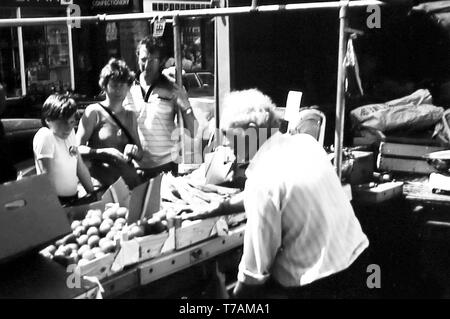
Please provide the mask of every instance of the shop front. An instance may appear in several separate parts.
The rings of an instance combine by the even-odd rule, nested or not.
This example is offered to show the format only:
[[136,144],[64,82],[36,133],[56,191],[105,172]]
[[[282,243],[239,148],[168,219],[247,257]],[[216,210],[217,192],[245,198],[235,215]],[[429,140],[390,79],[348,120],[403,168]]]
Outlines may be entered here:
[[[133,70],[136,66],[135,49],[136,43],[149,32],[148,23],[140,21],[127,21],[92,24],[82,23],[80,28],[71,27],[64,23],[48,25],[23,27],[0,27],[0,83],[5,89],[8,101],[7,112],[3,115],[11,117],[37,117],[39,107],[47,96],[54,92],[73,92],[80,100],[91,100],[101,92],[98,86],[98,77],[101,69],[111,57],[124,58]],[[82,16],[123,13],[142,12],[142,0],[106,1],[62,1],[58,0],[38,1],[27,1],[11,0],[0,3],[0,19],[63,17],[67,16],[67,5],[71,2],[79,6]]]
[[[193,72],[201,70],[214,71],[214,24],[211,19],[198,17],[199,18],[188,18],[182,20],[181,33],[183,64],[183,69],[187,72]],[[211,8],[211,1],[197,1],[143,0],[143,12],[160,12],[176,10],[190,10]],[[173,44],[173,29],[171,23],[167,23],[165,29],[163,36],[167,41],[167,43]],[[154,26],[154,22],[151,26],[152,33]]]
[[[15,98],[29,94],[34,95],[44,95],[49,92],[56,91],[68,90],[72,87],[70,62],[71,46],[68,28],[66,24],[50,25],[41,26],[0,28],[0,82],[5,87],[8,98]],[[66,16],[66,5],[61,5],[60,1],[24,1],[2,1],[0,18],[11,18],[62,17]]]
[[[149,32],[148,22],[144,21],[113,21],[109,22],[96,24],[82,24],[80,28],[73,29],[74,41],[74,50],[77,54],[75,60],[75,66],[76,92],[84,96],[93,97],[99,94],[98,79],[101,70],[111,57],[124,59],[130,67],[132,69],[136,70],[137,66],[136,62],[135,49],[137,42]],[[142,0],[127,0],[113,1],[95,0],[85,3],[80,1],[81,13],[84,16],[92,16],[100,14],[114,14],[135,13],[142,12]]]

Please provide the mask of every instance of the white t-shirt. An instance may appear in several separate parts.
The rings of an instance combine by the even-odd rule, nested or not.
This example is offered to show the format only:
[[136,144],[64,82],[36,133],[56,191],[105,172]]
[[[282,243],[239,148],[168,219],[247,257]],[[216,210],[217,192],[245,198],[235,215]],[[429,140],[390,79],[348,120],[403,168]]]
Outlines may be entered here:
[[51,164],[52,168],[49,174],[50,179],[54,185],[58,196],[72,196],[77,194],[77,186],[78,182],[77,171],[77,158],[76,154],[71,154],[70,147],[77,147],[74,130],[72,131],[68,138],[64,140],[54,135],[49,128],[43,127],[35,134],[33,141],[33,149],[35,157],[35,162],[37,174],[44,174],[38,164],[38,160],[45,158],[49,158],[52,159]]
[[176,128],[174,121],[176,109],[173,100],[169,100],[159,97],[158,94],[151,94],[147,103],[145,102],[142,93],[141,88],[139,84],[133,84],[123,104],[125,108],[134,111],[137,117],[138,131],[143,150],[143,159],[139,162],[142,168],[154,168],[177,160],[178,152],[177,144],[179,136],[179,132]]

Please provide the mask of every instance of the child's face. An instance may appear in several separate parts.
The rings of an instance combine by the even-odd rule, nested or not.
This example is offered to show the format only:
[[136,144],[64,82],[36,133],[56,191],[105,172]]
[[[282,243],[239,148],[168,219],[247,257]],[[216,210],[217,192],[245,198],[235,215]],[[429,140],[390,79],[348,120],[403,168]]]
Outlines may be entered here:
[[76,114],[73,114],[68,120],[60,119],[52,121],[46,120],[48,126],[51,131],[57,136],[63,139],[67,139],[74,128],[76,124]]

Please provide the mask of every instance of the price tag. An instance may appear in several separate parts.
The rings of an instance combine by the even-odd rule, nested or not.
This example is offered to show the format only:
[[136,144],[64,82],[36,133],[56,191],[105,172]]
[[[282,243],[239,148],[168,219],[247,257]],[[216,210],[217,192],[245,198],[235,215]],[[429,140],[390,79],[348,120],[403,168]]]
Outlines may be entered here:
[[159,20],[155,20],[154,25],[153,32],[153,36],[156,37],[162,37],[164,33],[165,27],[166,22],[165,19],[157,19]]

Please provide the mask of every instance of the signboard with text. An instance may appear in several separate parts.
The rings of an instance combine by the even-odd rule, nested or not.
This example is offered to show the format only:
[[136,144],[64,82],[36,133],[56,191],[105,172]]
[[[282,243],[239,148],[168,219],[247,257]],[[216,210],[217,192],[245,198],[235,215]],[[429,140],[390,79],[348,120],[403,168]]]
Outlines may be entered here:
[[133,6],[133,0],[92,0],[91,3],[91,10],[104,12],[106,13],[111,11],[126,10],[131,9]]

